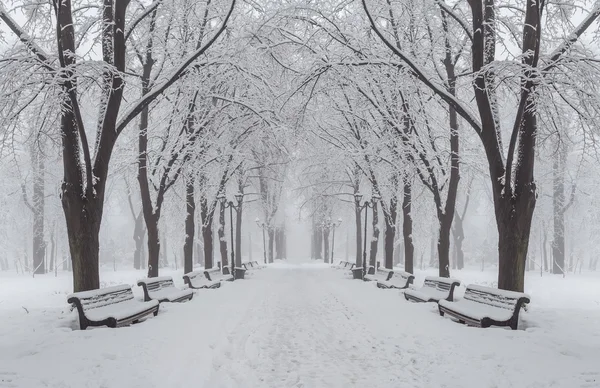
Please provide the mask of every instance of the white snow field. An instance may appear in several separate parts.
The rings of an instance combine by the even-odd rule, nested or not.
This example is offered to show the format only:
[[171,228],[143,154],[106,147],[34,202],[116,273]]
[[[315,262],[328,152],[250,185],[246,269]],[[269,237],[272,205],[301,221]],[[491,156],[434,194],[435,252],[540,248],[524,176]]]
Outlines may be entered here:
[[[112,388],[129,387],[440,387],[600,387],[600,274],[586,274],[561,277],[528,275],[526,290],[533,299],[528,311],[523,313],[520,330],[471,328],[440,317],[434,304],[407,303],[399,291],[377,289],[375,284],[347,279],[347,272],[312,263],[277,263],[264,270],[254,271],[246,280],[225,284],[219,289],[198,291],[191,302],[180,304],[162,304],[158,315],[136,325],[119,329],[97,328],[79,331],[75,312],[66,305],[66,295],[72,291],[69,273],[32,278],[14,274],[0,273],[0,387]],[[132,285],[145,274],[140,271],[102,272],[103,287],[125,282]],[[451,274],[464,282],[491,285],[495,273],[462,270]],[[173,275],[177,286],[182,286],[181,271],[162,271],[160,275]],[[422,283],[424,276],[436,273],[432,270],[416,274],[416,285]],[[133,287],[137,297],[141,297],[141,288]],[[459,297],[464,290],[464,286],[457,291]]]

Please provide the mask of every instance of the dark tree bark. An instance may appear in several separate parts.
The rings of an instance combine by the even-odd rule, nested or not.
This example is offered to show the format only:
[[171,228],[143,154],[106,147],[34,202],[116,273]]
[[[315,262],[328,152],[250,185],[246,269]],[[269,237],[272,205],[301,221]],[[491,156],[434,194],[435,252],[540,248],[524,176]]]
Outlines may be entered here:
[[225,212],[226,210],[224,206],[219,206],[219,217],[218,234],[219,242],[220,260],[222,267],[229,267],[228,257],[228,253],[227,240],[225,236]]
[[213,230],[212,232],[213,224],[213,220],[214,208],[209,208],[208,201],[205,193],[203,193],[200,200],[202,226],[201,228],[202,232],[203,244],[204,268],[209,269],[213,268]]
[[44,227],[45,171],[45,159],[43,153],[43,149],[38,149],[33,151],[33,193],[32,197],[33,217],[33,269],[35,274],[44,274],[46,271],[45,264],[45,258],[46,244],[44,238]]
[[403,228],[404,250],[404,254],[405,272],[414,273],[414,248],[412,236],[413,230],[413,223],[411,210],[412,206],[412,187],[408,177],[405,175],[403,186],[403,202],[402,206],[403,218]]
[[374,203],[372,210],[372,238],[370,242],[369,259],[369,266],[375,267],[376,265],[378,248],[380,231],[378,226],[379,222],[379,218],[378,203]]
[[274,240],[275,228],[273,227],[269,227],[268,230],[268,261],[269,263],[273,263],[274,259]]
[[362,251],[363,247],[362,238],[362,213],[359,202],[355,200],[355,207],[354,205],[355,215],[356,237],[356,258],[355,262],[357,267],[362,267],[363,263],[362,262]]
[[184,274],[193,271],[193,261],[195,229],[195,199],[194,195],[195,193],[194,178],[188,178],[186,182],[186,208],[185,231],[184,254]]
[[324,229],[323,227],[323,249],[324,261],[325,263],[329,263],[330,255],[330,248],[329,239],[330,231],[329,227],[325,227]]

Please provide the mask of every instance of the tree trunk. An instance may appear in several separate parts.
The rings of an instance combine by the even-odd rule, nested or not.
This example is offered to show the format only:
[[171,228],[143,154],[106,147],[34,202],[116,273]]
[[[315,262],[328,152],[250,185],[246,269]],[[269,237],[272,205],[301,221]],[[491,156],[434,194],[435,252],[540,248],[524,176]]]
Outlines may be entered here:
[[449,215],[445,214],[441,217],[440,224],[439,236],[438,240],[439,274],[440,277],[450,277],[450,264],[449,260],[450,248],[450,235],[454,212],[454,211]]
[[532,217],[535,206],[535,188],[520,194],[515,203],[513,198],[503,199],[507,203],[502,203],[502,206],[497,206],[496,216],[498,221],[499,243],[498,249],[499,253],[499,265],[498,288],[508,290],[520,292],[524,292],[524,285],[525,263],[528,249]]
[[144,232],[145,234],[144,226],[144,222],[141,210],[135,220],[134,227],[134,232],[133,237],[135,244],[134,259],[133,264],[135,269],[139,269],[143,268],[143,261],[144,263],[143,254],[143,250]]
[[274,259],[274,229],[276,228],[270,227],[268,229],[268,261],[269,263],[273,263]]
[[395,224],[390,223],[386,216],[385,242],[384,240],[385,248],[385,254],[384,267],[387,269],[393,269],[395,249],[394,250],[396,230]]
[[547,247],[547,232],[544,225],[542,233],[543,233],[542,246],[543,263],[540,263],[540,267],[543,268],[543,272],[548,270]]
[[320,227],[316,227],[315,230],[315,259],[319,261],[323,260],[322,253],[323,255],[323,235],[322,230]]
[[46,248],[44,238],[44,223],[45,175],[44,173],[45,169],[43,153],[43,149],[34,149],[32,152],[33,176],[33,194],[32,198],[33,216],[33,268],[34,274],[43,274],[46,272],[45,253]]
[[222,204],[219,208],[219,220],[218,233],[220,253],[220,260],[222,267],[229,267],[228,258],[228,253],[227,240],[225,236],[225,213],[226,209]]
[[559,155],[555,155],[553,163],[553,217],[554,227],[552,245],[552,259],[553,257],[552,273],[557,274],[564,274],[565,270],[565,221],[564,223],[565,205],[564,178],[564,155],[559,144]]
[[363,263],[362,262],[362,251],[363,247],[362,238],[362,213],[359,202],[355,202],[355,215],[356,237],[356,260],[355,258],[356,267],[362,267]]
[[56,252],[55,231],[55,224],[53,223],[50,235],[50,256],[51,254],[50,261],[49,270],[53,272],[56,265]]
[[64,186],[67,184],[63,183],[63,187],[62,204],[66,219],[67,231],[72,262],[73,276],[74,285],[73,283],[74,292],[93,290],[100,288],[99,279],[99,233],[101,218],[103,207],[103,202],[98,200],[89,201],[81,197],[78,192],[67,190]]
[[184,250],[184,274],[193,271],[193,258],[194,248],[195,226],[195,203],[194,192],[195,190],[193,178],[189,178],[186,182],[186,201],[185,238],[183,252]]
[[327,227],[323,229],[323,247],[324,261],[325,263],[329,263],[330,254],[330,250],[329,239],[330,229]]
[[378,208],[378,204],[374,202],[372,210],[373,215],[372,228],[372,238],[370,243],[369,260],[369,266],[376,266],[379,238],[380,232],[378,223],[380,222],[378,217],[379,213]]
[[253,254],[252,239],[252,235],[250,231],[248,233],[248,258],[251,263],[253,260]]
[[152,215],[146,219],[147,234],[148,258],[148,277],[158,277],[159,271],[160,241],[158,223],[158,219]]
[[460,270],[464,268],[464,256],[463,245],[464,235],[463,218],[456,214],[454,218],[454,225],[452,229],[452,233],[454,238],[455,264],[455,268]]
[[213,239],[212,224],[211,220],[211,224],[207,225],[203,224],[202,227],[203,246],[204,266],[205,269],[209,269],[213,268],[214,263],[213,262]]
[[412,189],[411,184],[408,180],[408,177],[405,177],[403,187],[403,231],[405,272],[414,273],[414,248],[412,236],[413,230],[413,223],[411,211],[412,203]]
[[283,260],[287,259],[287,231],[285,225],[284,226],[282,229],[282,258]]

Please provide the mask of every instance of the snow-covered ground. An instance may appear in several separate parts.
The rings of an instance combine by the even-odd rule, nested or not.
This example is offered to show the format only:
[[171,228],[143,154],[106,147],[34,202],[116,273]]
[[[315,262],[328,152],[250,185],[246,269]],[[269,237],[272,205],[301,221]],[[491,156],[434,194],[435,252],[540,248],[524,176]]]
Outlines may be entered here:
[[[435,305],[407,303],[398,291],[376,289],[375,284],[348,280],[346,272],[311,263],[278,263],[267,269],[253,272],[246,280],[227,284],[216,290],[201,290],[189,303],[161,305],[159,315],[137,325],[118,329],[99,328],[79,331],[76,316],[66,304],[66,295],[71,292],[70,274],[48,275],[35,278],[0,272],[0,387],[77,387],[321,387],[566,387],[600,387],[600,274],[571,275],[566,278],[535,274],[528,276],[526,288],[532,299],[529,310],[522,314],[522,330],[480,329],[460,325],[438,315]],[[125,283],[132,284],[144,274],[139,271],[102,272],[103,286]],[[463,270],[451,274],[464,282],[493,285],[495,273]],[[160,275],[173,275],[177,284],[182,285],[181,272],[163,271]],[[418,285],[427,274],[435,274],[435,270],[416,273]],[[141,288],[133,287],[137,296],[141,298]]]

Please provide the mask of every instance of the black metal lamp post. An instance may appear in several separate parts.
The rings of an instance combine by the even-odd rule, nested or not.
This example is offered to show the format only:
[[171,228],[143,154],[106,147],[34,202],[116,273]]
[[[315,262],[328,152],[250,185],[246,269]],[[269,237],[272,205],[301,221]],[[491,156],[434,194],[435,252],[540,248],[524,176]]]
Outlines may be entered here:
[[265,223],[260,221],[259,218],[256,218],[255,221],[258,226],[262,229],[263,243],[263,250],[264,264],[267,264],[266,243],[265,232],[266,227],[267,227]]
[[355,196],[356,203],[359,204],[359,211],[365,210],[364,230],[363,247],[362,280],[367,272],[366,250],[367,242],[367,228],[368,208],[373,208],[378,201],[379,201],[380,197],[379,195],[373,195],[370,201],[366,201],[360,206],[360,202],[363,196],[359,193],[356,193]]
[[235,266],[235,257],[234,246],[235,244],[233,228],[233,209],[239,210],[243,198],[243,194],[237,193],[235,196],[237,203],[237,205],[232,202],[234,201],[227,201],[226,197],[222,193],[218,198],[220,202],[220,205],[226,209],[229,208],[230,210],[230,224],[231,246],[231,273],[234,281],[236,279]]

